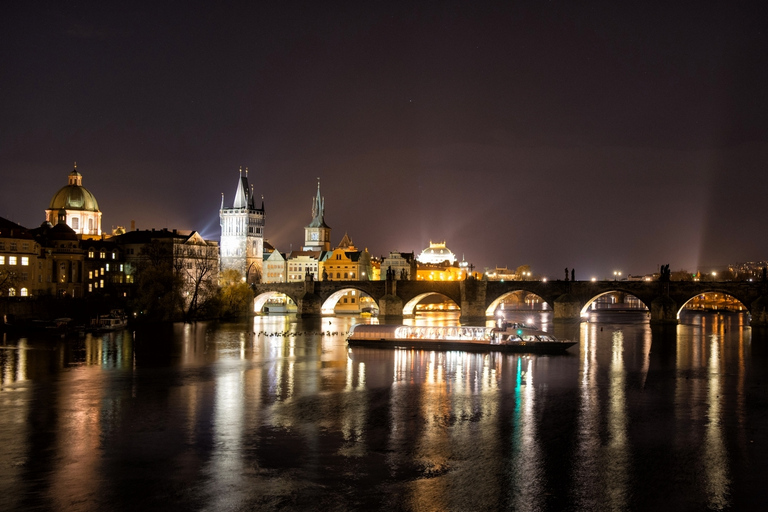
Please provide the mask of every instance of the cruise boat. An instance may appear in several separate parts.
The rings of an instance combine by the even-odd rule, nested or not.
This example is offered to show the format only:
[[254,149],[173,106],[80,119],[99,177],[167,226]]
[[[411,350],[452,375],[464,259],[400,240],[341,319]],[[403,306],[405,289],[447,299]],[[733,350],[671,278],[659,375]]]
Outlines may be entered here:
[[562,353],[575,344],[573,341],[559,340],[550,334],[521,323],[500,322],[497,327],[465,326],[423,326],[358,324],[353,326],[346,341],[350,347],[403,348],[412,349],[515,352],[520,353],[551,354]]

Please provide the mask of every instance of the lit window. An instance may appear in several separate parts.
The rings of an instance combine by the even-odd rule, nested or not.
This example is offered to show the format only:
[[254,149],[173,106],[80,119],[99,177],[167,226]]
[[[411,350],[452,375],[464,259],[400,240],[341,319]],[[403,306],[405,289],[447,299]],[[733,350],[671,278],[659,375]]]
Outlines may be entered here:
[[25,256],[21,257],[21,265],[24,266],[28,266],[29,264],[29,258]]
[[100,271],[100,273],[103,277],[104,273],[104,268],[101,268]]
[[5,257],[4,255],[0,255],[0,265],[4,265],[5,263]]
[[16,265],[17,263],[17,257],[15,256],[9,256],[8,259],[8,264],[11,265]]
[[16,290],[13,288],[9,288],[8,293],[9,296],[15,296],[16,294]]
[[102,289],[104,286],[104,281],[102,278],[99,283],[99,285]]
[[93,287],[92,284],[89,284],[88,287],[88,291],[91,292],[93,291]]
[[112,259],[115,259],[116,257],[116,253],[114,252],[112,252]]
[[106,257],[106,252],[103,250],[101,250],[100,253],[100,258],[103,259]]
[[88,254],[88,258],[94,258],[94,251],[93,249],[89,249]]
[[106,271],[109,271],[110,269],[110,268],[109,264],[106,264]]
[[72,225],[72,229],[76,230],[79,229],[79,219],[78,217],[74,217],[71,219]]
[[89,279],[92,279],[93,277],[93,271],[89,271]]
[[21,288],[20,292],[20,296],[25,297],[29,296],[28,295],[28,289],[26,288]]
[[120,272],[123,272],[124,268],[123,269],[123,264],[120,264],[119,268]]

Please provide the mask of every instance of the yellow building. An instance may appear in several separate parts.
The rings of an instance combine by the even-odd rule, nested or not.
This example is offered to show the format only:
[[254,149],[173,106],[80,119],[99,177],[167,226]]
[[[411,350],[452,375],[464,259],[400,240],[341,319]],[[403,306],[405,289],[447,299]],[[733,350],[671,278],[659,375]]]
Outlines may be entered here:
[[[321,263],[321,272],[322,280],[339,281],[364,281],[371,280],[373,271],[372,258],[366,249],[361,251],[356,249],[349,236],[345,235],[337,248],[327,253]],[[358,290],[351,290],[339,297],[335,310],[340,313],[358,313],[364,308],[373,306],[373,300],[366,296],[361,296]]]

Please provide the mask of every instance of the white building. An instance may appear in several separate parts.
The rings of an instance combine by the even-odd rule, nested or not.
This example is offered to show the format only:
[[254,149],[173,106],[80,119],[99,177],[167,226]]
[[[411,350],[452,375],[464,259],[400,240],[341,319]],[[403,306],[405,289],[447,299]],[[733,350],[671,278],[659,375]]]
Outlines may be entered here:
[[265,222],[265,217],[263,200],[260,208],[256,208],[252,186],[248,185],[248,170],[246,169],[244,177],[241,169],[232,208],[224,208],[224,196],[223,192],[220,213],[221,237],[220,247],[221,255],[221,270],[235,269],[250,283],[255,282],[260,279],[263,269],[263,233]]
[[[455,255],[446,246],[445,242],[432,243],[430,240],[429,247],[423,250],[421,254],[417,258],[418,262],[425,264],[440,264],[446,262],[446,261],[451,265],[455,264],[457,259]],[[384,268],[382,265],[382,273]]]
[[65,223],[76,232],[79,238],[91,236],[96,237],[101,237],[101,220],[102,216],[95,197],[89,190],[82,186],[82,175],[77,171],[76,162],[74,169],[68,176],[68,184],[56,193],[49,204],[49,208],[45,210],[47,222],[55,226],[63,216]]

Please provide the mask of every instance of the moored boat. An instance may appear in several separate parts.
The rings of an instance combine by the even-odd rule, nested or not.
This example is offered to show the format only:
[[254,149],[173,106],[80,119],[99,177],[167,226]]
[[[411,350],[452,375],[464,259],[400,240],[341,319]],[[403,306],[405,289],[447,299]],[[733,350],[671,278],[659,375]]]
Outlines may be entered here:
[[107,315],[101,315],[96,318],[91,320],[91,324],[88,330],[93,331],[112,331],[125,329],[127,327],[128,323],[127,317],[122,310],[113,310]]
[[496,327],[466,326],[422,326],[359,324],[352,327],[347,339],[348,345],[352,347],[357,346],[384,348],[396,348],[442,350],[487,351],[546,354],[562,353],[575,344],[573,341],[559,340],[550,334],[520,323],[504,323]]

